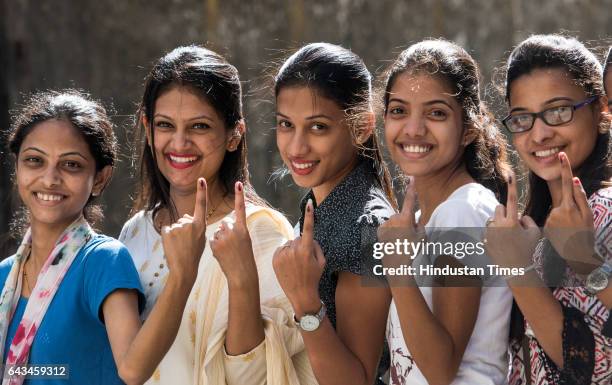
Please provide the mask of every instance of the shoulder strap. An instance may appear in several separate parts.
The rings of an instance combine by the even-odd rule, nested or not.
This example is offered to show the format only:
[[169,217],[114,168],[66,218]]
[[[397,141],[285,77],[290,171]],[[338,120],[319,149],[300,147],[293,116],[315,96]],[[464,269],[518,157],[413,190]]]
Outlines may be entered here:
[[532,384],[531,377],[531,364],[530,360],[531,358],[529,352],[529,343],[528,338],[526,334],[524,334],[522,340],[522,350],[523,360],[525,371],[526,385],[530,385]]

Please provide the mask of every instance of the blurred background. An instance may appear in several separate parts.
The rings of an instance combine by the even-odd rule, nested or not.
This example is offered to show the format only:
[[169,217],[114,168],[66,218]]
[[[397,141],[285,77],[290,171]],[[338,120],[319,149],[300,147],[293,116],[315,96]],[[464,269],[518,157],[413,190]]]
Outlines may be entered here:
[[490,86],[493,70],[499,67],[514,45],[531,34],[561,32],[576,36],[600,54],[607,49],[612,31],[610,15],[612,0],[551,0],[539,2],[524,0],[309,0],[263,0],[255,1],[233,0],[53,0],[0,0],[0,132],[0,258],[15,252],[15,244],[8,227],[16,203],[12,193],[12,160],[6,155],[4,135],[10,124],[10,112],[19,106],[28,94],[37,90],[73,87],[86,90],[108,107],[113,106],[113,118],[121,147],[120,161],[112,182],[101,198],[106,218],[100,229],[109,235],[117,236],[130,211],[135,185],[131,138],[132,116],[143,90],[143,80],[153,61],[176,46],[195,43],[204,45],[226,56],[239,70],[244,86],[250,169],[254,185],[261,195],[295,222],[299,198],[304,193],[294,186],[289,175],[282,179],[270,180],[271,173],[281,165],[275,143],[272,93],[266,82],[280,60],[305,43],[323,41],[344,45],[361,56],[376,77],[404,47],[428,37],[451,39],[466,48],[479,62],[483,73],[483,92],[500,118],[505,111]]

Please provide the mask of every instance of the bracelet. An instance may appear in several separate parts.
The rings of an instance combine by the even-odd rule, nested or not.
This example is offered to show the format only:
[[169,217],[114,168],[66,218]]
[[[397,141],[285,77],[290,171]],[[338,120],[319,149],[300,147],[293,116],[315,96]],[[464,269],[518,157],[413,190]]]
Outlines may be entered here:
[[[523,273],[522,276],[527,275],[525,274],[531,271],[536,269],[536,265],[537,264],[533,263],[532,264],[526,267],[522,268],[523,269]],[[507,281],[512,278],[518,277],[520,275],[507,275],[502,277]]]
[[526,273],[530,271],[535,270],[536,266],[536,265],[537,264],[533,263],[532,264],[524,268],[524,273]]

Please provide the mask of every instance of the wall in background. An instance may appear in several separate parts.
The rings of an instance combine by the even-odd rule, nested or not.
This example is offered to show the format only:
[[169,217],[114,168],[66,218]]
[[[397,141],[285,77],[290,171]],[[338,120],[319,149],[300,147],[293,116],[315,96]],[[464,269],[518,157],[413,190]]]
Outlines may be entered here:
[[[225,55],[239,70],[244,83],[246,116],[248,128],[250,171],[256,188],[260,194],[295,220],[297,203],[302,193],[293,185],[290,177],[269,182],[272,171],[281,165],[275,146],[273,100],[267,81],[279,60],[304,43],[326,41],[346,46],[361,56],[374,74],[378,74],[403,48],[426,37],[443,37],[461,44],[479,61],[487,85],[491,79],[492,69],[499,66],[514,44],[533,33],[549,33],[564,30],[595,46],[607,47],[606,37],[612,36],[612,25],[607,17],[612,6],[612,0],[551,0],[544,2],[521,0],[409,0],[405,1],[325,0],[295,1],[187,0],[116,1],[110,0],[68,1],[0,0],[0,131],[6,132],[8,125],[8,110],[17,107],[27,94],[36,90],[74,87],[86,90],[106,105],[115,107],[113,116],[121,146],[121,162],[102,200],[107,216],[101,230],[116,237],[129,212],[134,184],[130,142],[133,113],[142,91],[143,79],[154,60],[175,46],[194,43],[203,44]],[[10,214],[9,193],[11,189],[9,163],[4,155],[0,177],[0,255],[5,256],[15,245],[6,242]],[[485,91],[498,111],[500,107],[488,87]]]

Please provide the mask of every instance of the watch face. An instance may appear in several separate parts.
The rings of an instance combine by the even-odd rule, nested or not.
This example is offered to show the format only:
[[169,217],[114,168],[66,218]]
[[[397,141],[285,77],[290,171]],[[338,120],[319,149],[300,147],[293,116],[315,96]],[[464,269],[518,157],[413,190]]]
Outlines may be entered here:
[[608,285],[608,276],[602,271],[598,269],[590,274],[587,279],[587,287],[592,291],[596,293],[605,289]]
[[300,326],[303,330],[308,331],[312,331],[316,330],[319,326],[320,322],[318,318],[316,316],[312,315],[304,315],[300,320]]

